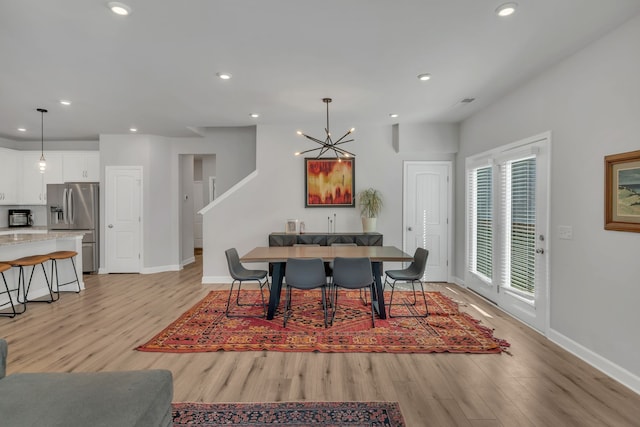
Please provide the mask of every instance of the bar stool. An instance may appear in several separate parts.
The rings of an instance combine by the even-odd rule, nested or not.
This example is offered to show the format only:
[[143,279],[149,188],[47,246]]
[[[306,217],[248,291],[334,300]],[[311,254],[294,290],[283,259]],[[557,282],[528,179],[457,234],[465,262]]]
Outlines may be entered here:
[[[52,262],[51,279],[51,288],[53,291],[54,278],[54,272],[55,274],[55,281],[56,287],[54,292],[57,296],[56,300],[59,299],[60,287],[68,285],[75,283],[77,284],[77,289],[76,293],[79,293],[81,291],[79,279],[77,273],[74,258],[79,254],[75,251],[55,251],[57,252],[52,252],[45,255]],[[59,280],[57,262],[60,260],[65,260],[67,259],[71,260],[73,268],[75,279],[65,283],[61,284],[60,285]]]
[[10,264],[0,263],[0,273],[2,276],[5,288],[5,291],[0,292],[0,294],[7,294],[8,298],[8,302],[1,304],[0,307],[10,304],[12,309],[12,313],[0,313],[0,316],[12,318],[21,313],[17,312],[12,300],[10,291],[5,278],[4,272],[12,268]]
[[[55,301],[50,283],[46,273],[44,263],[49,261],[49,257],[45,255],[33,255],[6,262],[13,267],[19,267],[17,303],[25,304],[24,311],[26,311],[26,302],[45,302],[50,303]],[[39,264],[42,268],[43,273],[51,299],[45,300],[28,300],[28,295],[35,270]],[[28,267],[31,266],[32,268],[28,285],[24,283],[26,280],[24,272],[24,267]],[[20,301],[20,288],[22,284],[23,297],[23,301]]]

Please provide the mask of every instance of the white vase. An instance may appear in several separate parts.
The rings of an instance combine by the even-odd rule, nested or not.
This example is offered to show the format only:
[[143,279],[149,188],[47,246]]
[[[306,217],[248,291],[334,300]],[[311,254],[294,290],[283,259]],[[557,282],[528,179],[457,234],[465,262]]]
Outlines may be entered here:
[[362,217],[363,232],[366,233],[375,232],[376,230],[376,218],[370,218]]

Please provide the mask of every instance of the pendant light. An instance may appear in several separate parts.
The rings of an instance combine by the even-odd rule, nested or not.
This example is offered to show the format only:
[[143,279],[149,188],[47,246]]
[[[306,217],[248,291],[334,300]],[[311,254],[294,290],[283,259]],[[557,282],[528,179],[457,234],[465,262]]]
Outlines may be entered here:
[[41,113],[41,156],[39,162],[39,167],[40,173],[45,173],[46,167],[46,160],[44,156],[43,147],[44,141],[43,120],[44,113],[48,113],[48,110],[40,108],[36,110]]
[[317,158],[318,158],[327,152],[333,151],[336,157],[340,162],[342,157],[348,158],[349,157],[355,157],[355,154],[337,146],[353,141],[355,139],[343,140],[356,129],[352,128],[345,133],[342,137],[335,141],[333,141],[329,128],[329,104],[333,100],[330,98],[323,98],[322,100],[326,105],[326,125],[325,130],[326,136],[324,141],[305,134],[301,131],[297,131],[297,134],[303,136],[312,141],[320,145],[320,147],[300,152],[295,153],[296,156],[311,152],[318,151]]

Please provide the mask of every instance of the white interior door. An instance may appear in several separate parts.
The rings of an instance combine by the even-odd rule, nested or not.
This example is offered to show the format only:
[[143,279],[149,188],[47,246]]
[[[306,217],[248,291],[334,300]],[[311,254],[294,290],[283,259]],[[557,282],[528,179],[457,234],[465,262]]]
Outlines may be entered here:
[[106,227],[105,231],[106,267],[108,273],[140,273],[142,263],[141,243],[142,229],[142,167],[135,166],[125,167],[107,166],[105,171],[106,179],[105,200],[106,204],[105,209]]
[[414,253],[417,246],[428,250],[429,254],[424,279],[431,282],[445,282],[449,280],[449,239],[451,234],[449,225],[451,192],[451,183],[449,179],[451,168],[451,162],[412,162],[404,162],[404,251],[410,254]]

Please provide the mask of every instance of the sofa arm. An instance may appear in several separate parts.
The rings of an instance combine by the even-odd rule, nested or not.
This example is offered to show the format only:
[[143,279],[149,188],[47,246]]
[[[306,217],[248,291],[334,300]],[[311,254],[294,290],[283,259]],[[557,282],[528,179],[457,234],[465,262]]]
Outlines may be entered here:
[[4,378],[6,374],[6,363],[8,347],[6,340],[2,339],[0,339],[0,379]]

